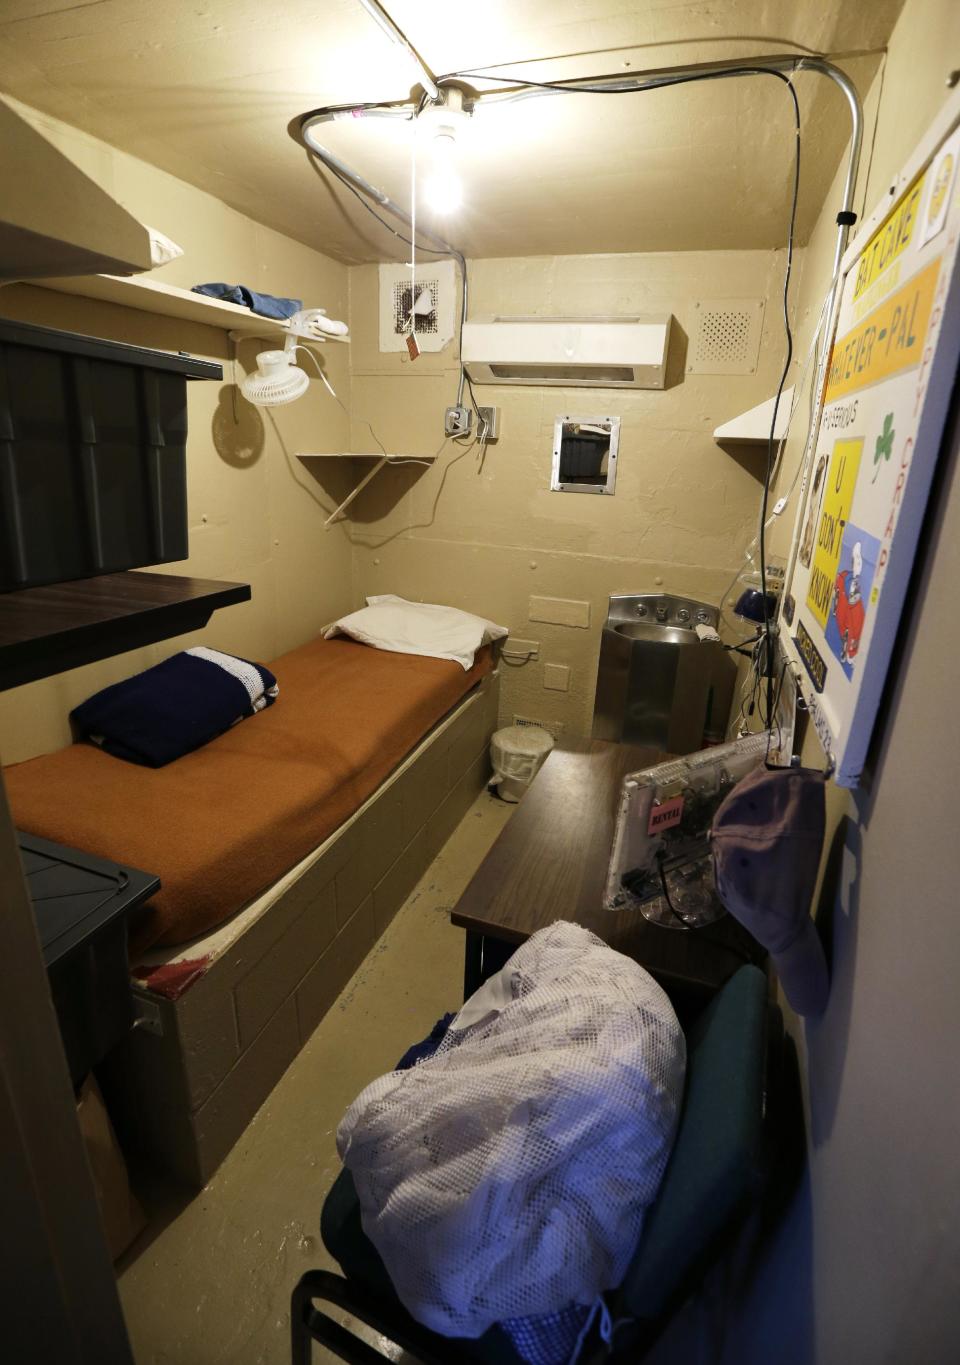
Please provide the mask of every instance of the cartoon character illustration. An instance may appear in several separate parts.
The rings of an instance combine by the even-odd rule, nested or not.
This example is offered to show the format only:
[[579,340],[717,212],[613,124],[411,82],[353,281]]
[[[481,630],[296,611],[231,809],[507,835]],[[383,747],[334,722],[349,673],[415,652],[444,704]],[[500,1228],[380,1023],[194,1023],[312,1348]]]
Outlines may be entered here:
[[799,552],[799,559],[804,568],[809,568],[813,551],[815,527],[819,508],[819,494],[825,473],[828,456],[822,455],[816,467],[813,485],[811,492],[808,515]]
[[840,657],[841,663],[846,663],[855,657],[858,651],[865,618],[865,609],[861,587],[861,577],[863,569],[863,555],[860,541],[853,545],[851,570],[841,570],[837,576],[831,615],[835,616],[840,637],[841,650]]

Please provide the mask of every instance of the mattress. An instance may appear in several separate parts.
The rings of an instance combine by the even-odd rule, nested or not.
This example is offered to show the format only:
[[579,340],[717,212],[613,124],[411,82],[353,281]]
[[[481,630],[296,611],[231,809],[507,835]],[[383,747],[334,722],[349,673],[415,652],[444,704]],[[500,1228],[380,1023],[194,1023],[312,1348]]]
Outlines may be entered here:
[[5,778],[15,824],[26,832],[159,875],[162,885],[131,932],[131,951],[179,943],[207,932],[261,893],[321,843],[368,798],[421,738],[493,667],[489,648],[482,649],[469,673],[449,661],[383,652],[340,638],[314,641],[268,664],[281,686],[278,704],[242,722],[201,749],[159,769],[147,769],[110,756],[87,742],[7,768]]

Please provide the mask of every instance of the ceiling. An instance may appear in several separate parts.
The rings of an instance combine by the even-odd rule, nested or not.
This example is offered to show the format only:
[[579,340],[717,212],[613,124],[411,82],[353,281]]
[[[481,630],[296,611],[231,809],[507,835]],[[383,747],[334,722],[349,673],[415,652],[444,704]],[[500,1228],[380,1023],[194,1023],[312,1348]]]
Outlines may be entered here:
[[[397,257],[397,244],[349,194],[318,174],[286,128],[296,114],[324,104],[405,98],[417,76],[405,58],[354,0],[168,0],[4,0],[0,22],[0,89],[213,193],[242,212],[348,263]],[[792,168],[792,110],[780,82],[761,76],[632,95],[563,96],[481,111],[473,120],[460,155],[467,201],[441,228],[469,256],[773,247],[784,243]],[[545,81],[772,53],[831,54],[866,93],[903,0],[837,5],[831,0],[392,0],[385,1],[394,18],[437,75],[498,64],[498,69]],[[803,115],[799,240],[810,231],[850,131],[845,102],[832,83],[810,73],[795,79]],[[409,205],[411,127],[378,120],[324,126],[324,140],[333,151],[404,205]]]

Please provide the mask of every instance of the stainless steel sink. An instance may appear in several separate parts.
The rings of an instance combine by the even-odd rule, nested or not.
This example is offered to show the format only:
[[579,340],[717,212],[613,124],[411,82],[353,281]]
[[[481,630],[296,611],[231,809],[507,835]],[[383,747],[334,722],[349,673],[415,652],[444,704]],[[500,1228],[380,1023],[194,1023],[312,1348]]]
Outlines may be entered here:
[[679,645],[700,643],[694,630],[681,626],[662,624],[655,622],[634,622],[628,621],[615,623],[613,628],[619,634],[633,640],[641,640]]
[[724,739],[737,670],[727,651],[715,642],[700,642],[694,627],[699,624],[717,627],[718,609],[700,601],[656,593],[611,596],[607,617],[602,633],[592,733],[595,738],[638,744],[680,756]]

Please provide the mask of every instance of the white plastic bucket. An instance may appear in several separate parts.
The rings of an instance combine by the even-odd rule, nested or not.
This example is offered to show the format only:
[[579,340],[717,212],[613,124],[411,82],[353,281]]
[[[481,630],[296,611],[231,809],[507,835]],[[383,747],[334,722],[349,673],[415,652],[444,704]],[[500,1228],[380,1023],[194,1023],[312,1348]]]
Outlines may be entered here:
[[490,754],[494,777],[500,797],[509,802],[519,802],[554,746],[554,737],[542,727],[513,725],[496,731],[492,736]]

